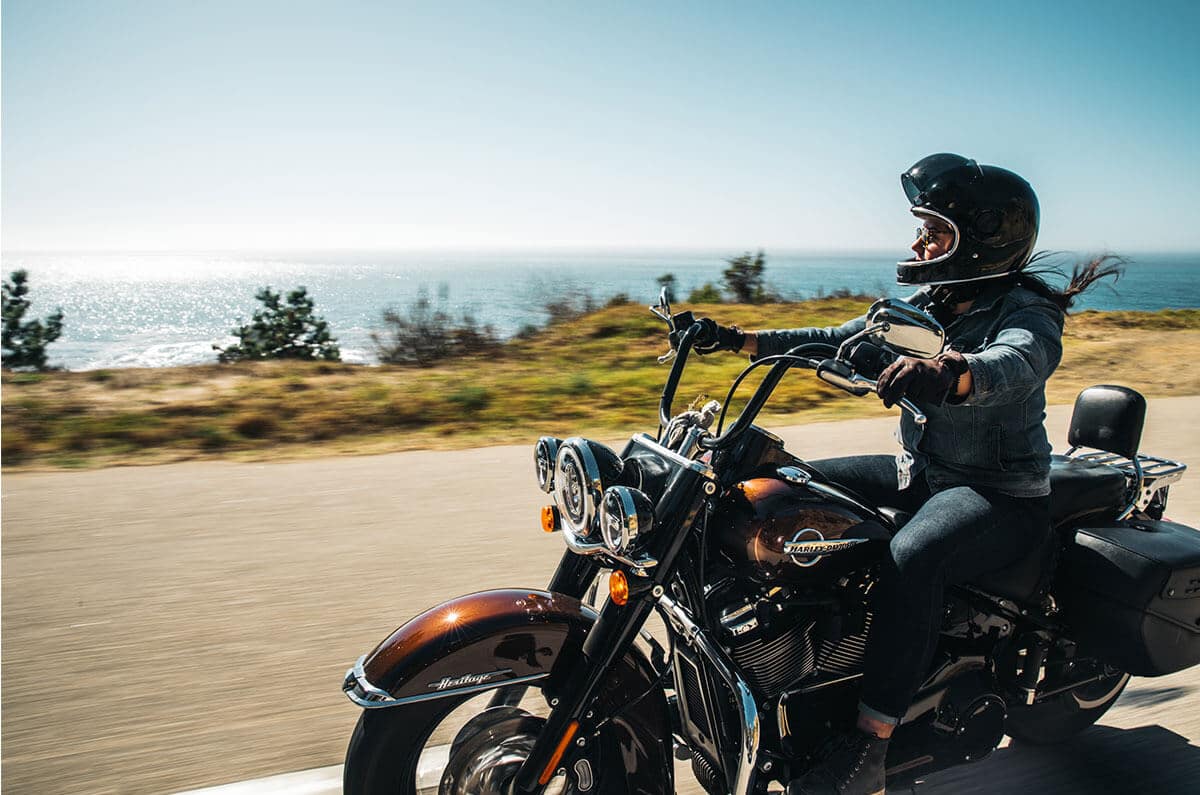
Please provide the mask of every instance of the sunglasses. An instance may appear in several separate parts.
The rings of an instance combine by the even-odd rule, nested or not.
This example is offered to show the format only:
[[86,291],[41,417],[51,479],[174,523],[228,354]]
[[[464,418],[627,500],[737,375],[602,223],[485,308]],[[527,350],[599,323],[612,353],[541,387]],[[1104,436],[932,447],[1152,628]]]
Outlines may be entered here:
[[940,229],[934,229],[923,225],[916,228],[916,235],[921,244],[927,246],[939,236],[953,234],[952,230]]

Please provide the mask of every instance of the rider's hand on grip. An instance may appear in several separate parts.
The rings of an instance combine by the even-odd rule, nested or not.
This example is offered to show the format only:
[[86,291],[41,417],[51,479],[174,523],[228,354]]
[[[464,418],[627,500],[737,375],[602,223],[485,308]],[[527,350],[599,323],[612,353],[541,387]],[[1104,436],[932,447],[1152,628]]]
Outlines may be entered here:
[[957,352],[951,351],[929,360],[910,357],[901,357],[882,371],[877,383],[877,392],[886,407],[890,408],[904,397],[926,403],[941,403],[957,386],[959,378],[967,368],[966,360]]
[[702,328],[694,343],[693,350],[702,355],[723,351],[739,352],[744,344],[746,335],[737,325],[722,326],[710,318],[701,318],[699,322]]

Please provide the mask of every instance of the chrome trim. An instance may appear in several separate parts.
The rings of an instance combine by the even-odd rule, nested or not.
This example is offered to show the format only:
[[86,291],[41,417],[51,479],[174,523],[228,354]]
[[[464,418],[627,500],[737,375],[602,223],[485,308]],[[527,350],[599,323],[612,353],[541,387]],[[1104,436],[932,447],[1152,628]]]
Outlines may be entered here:
[[701,461],[684,457],[660,444],[652,437],[644,433],[639,433],[631,437],[631,443],[645,447],[649,451],[676,465],[701,474],[711,479],[715,479],[715,475],[710,466]]
[[632,573],[638,576],[646,576],[643,570],[658,566],[658,560],[648,555],[643,555],[636,558],[612,552],[603,542],[597,543],[583,540],[570,528],[564,524],[561,530],[561,534],[569,549],[576,554],[583,555],[594,555],[601,554],[619,563],[632,568]]
[[[630,488],[623,486],[612,486],[605,490],[600,505],[600,526],[602,539],[611,553],[624,554],[637,539],[640,532],[638,511]],[[619,512],[609,512],[609,499],[615,499],[619,504]],[[619,535],[615,541],[610,537],[609,530],[613,528],[614,518]]]
[[730,663],[724,653],[707,632],[694,622],[688,610],[665,594],[656,601],[660,614],[680,635],[683,639],[703,656],[734,694],[739,708],[739,717],[741,732],[741,744],[732,795],[751,795],[755,787],[757,772],[756,768],[761,731],[758,706],[748,684]]
[[1066,457],[1088,462],[1108,465],[1120,471],[1132,481],[1132,495],[1129,503],[1118,516],[1118,520],[1126,519],[1136,510],[1145,510],[1152,502],[1157,491],[1181,480],[1188,466],[1172,460],[1138,453],[1133,460],[1119,454],[1105,451],[1096,451],[1075,455],[1076,451],[1083,449],[1079,446],[1072,446],[1065,453]]
[[[570,528],[578,535],[587,536],[601,496],[603,486],[598,465],[586,440],[580,437],[573,437],[564,441],[558,452],[556,459],[556,470],[554,497],[563,521],[564,529]],[[583,516],[580,523],[576,524],[567,508],[569,501],[565,491],[570,485],[565,478],[557,477],[565,470],[564,464],[567,459],[571,459],[577,468],[581,483]]]
[[1130,503],[1121,513],[1118,517],[1118,520],[1123,520],[1128,518],[1138,506],[1139,499],[1143,489],[1145,478],[1139,459],[1136,457],[1132,460],[1135,477],[1135,484]]
[[777,476],[786,481],[798,485],[807,486],[812,482],[812,475],[807,471],[791,466],[781,466],[776,469]]
[[931,260],[911,260],[899,261],[896,265],[910,265],[916,263],[931,265],[946,261],[956,253],[960,245],[961,239],[961,232],[956,223],[941,213],[922,207],[914,207],[909,210],[913,216],[923,215],[934,217],[946,223],[953,231],[954,239],[950,252]]
[[526,684],[548,677],[548,672],[501,680],[463,687],[443,690],[426,694],[396,698],[386,691],[374,686],[367,680],[364,669],[366,655],[362,655],[346,673],[342,687],[348,698],[357,705],[365,709],[381,709],[449,697],[479,693],[499,688],[503,686]]
[[1122,687],[1124,687],[1130,678],[1130,674],[1126,673],[1119,677],[1114,687],[1097,699],[1082,699],[1076,694],[1072,692],[1072,697],[1081,709],[1092,709],[1098,707],[1109,699]]
[[[878,382],[854,372],[849,378],[828,370],[818,370],[817,376],[822,380],[859,396],[866,393],[855,392],[858,387],[865,387],[874,392],[878,393]],[[924,426],[927,422],[927,417],[912,400],[903,396],[896,404],[912,414],[913,421],[918,425]]]
[[888,323],[877,323],[872,320],[868,320],[868,325],[861,331],[853,335],[841,343],[836,352],[834,358],[841,361],[845,361],[842,353],[855,343],[866,337],[887,329]]
[[804,694],[839,684],[858,679],[863,677],[863,673],[855,673],[828,680],[824,680],[790,692]]
[[534,456],[535,470],[539,487],[544,493],[551,494],[554,490],[555,471],[557,466],[557,456],[560,444],[560,440],[554,437],[544,436],[539,438],[535,446]]
[[[868,323],[878,328],[877,343],[897,354],[928,358],[936,355],[945,349],[945,329],[936,319],[922,309],[902,300],[886,298],[875,302],[868,311]],[[911,340],[905,341],[896,339],[896,334],[913,331],[930,335],[930,339],[937,341],[935,350],[929,345],[913,345]]]

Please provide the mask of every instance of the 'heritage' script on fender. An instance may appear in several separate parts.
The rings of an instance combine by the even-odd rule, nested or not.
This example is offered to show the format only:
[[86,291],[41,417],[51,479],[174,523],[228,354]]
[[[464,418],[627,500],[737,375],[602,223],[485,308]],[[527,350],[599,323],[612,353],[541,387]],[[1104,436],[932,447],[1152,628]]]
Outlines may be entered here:
[[496,676],[511,673],[511,669],[504,669],[485,673],[473,674],[468,674],[457,677],[445,677],[437,682],[430,683],[428,687],[439,691],[454,688],[482,684]]

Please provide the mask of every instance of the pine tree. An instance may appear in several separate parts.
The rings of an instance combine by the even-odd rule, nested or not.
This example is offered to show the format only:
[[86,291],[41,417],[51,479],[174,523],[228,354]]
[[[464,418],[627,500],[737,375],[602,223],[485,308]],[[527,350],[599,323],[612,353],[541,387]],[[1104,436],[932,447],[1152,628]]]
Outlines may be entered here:
[[327,322],[314,314],[314,302],[302,285],[287,294],[285,303],[281,293],[272,291],[269,286],[258,291],[254,297],[263,304],[263,308],[255,312],[250,323],[238,327],[231,332],[240,339],[238,343],[227,348],[213,347],[219,352],[218,360],[223,363],[246,360],[289,359],[340,361],[340,350],[330,333]]
[[46,346],[60,337],[63,327],[63,314],[60,308],[46,318],[45,323],[36,319],[26,322],[22,319],[30,307],[26,270],[20,269],[11,273],[10,280],[3,281],[2,312],[3,320],[2,343],[2,362],[5,369],[31,368],[39,370],[46,369]]
[[765,253],[761,250],[752,256],[748,251],[741,256],[725,260],[729,267],[723,273],[726,286],[738,303],[758,303],[765,300],[767,294],[764,287]]

